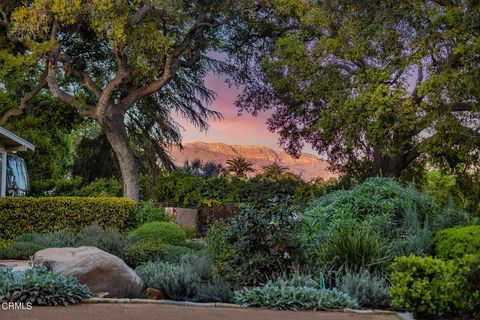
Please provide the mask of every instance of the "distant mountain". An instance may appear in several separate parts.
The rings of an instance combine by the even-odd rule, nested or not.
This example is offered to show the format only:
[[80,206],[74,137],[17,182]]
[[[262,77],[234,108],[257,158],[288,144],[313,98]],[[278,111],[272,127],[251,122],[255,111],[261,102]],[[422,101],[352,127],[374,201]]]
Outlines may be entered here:
[[191,161],[198,158],[204,162],[209,161],[213,161],[226,166],[226,161],[235,157],[241,156],[254,163],[254,167],[258,172],[262,172],[262,167],[277,162],[283,166],[288,167],[290,171],[301,176],[306,181],[319,177],[326,179],[336,176],[326,169],[328,165],[326,161],[308,153],[304,153],[297,159],[293,158],[285,152],[278,152],[268,147],[236,145],[230,145],[223,143],[208,143],[198,141],[184,144],[184,149],[174,148],[171,154],[177,166],[183,166],[186,160]]

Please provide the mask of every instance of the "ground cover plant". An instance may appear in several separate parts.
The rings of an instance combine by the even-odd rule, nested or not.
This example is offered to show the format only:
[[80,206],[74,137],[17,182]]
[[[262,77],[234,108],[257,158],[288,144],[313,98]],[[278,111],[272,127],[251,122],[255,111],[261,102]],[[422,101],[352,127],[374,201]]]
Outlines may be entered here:
[[335,289],[329,289],[319,286],[313,286],[295,285],[295,282],[281,280],[267,282],[264,286],[236,291],[234,297],[234,302],[245,307],[265,307],[282,310],[324,310],[350,308],[358,308],[358,303],[347,294]]
[[0,301],[4,301],[30,303],[33,305],[58,306],[64,306],[77,303],[92,296],[92,292],[87,286],[80,284],[76,278],[62,275],[62,274],[49,271],[46,267],[40,266],[34,266],[33,268],[22,271],[13,271],[9,268],[4,267],[0,267]]

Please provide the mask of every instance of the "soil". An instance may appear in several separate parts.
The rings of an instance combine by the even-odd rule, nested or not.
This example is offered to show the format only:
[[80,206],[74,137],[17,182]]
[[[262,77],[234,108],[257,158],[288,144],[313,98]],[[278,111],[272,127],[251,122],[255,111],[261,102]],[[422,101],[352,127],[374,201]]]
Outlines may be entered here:
[[397,314],[362,314],[339,312],[324,312],[302,311],[297,312],[289,311],[278,311],[262,309],[254,309],[214,308],[183,306],[160,305],[152,304],[81,304],[67,307],[41,307],[33,306],[32,310],[15,310],[7,311],[0,309],[0,320],[97,320],[127,320],[131,319],[142,320],[157,319],[168,320],[355,320],[398,320]]

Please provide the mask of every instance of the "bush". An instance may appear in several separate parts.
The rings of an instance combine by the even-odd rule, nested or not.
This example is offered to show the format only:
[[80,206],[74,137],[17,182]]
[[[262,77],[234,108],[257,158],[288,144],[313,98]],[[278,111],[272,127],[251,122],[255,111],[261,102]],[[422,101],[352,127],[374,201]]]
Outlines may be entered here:
[[207,244],[207,252],[212,258],[219,273],[224,276],[227,276],[228,265],[229,261],[233,259],[234,253],[232,246],[228,241],[228,236],[230,232],[230,227],[223,221],[219,220],[212,225],[209,230],[207,234],[206,240]]
[[73,232],[62,230],[46,233],[29,233],[18,236],[13,240],[16,242],[31,242],[36,244],[43,248],[60,247],[70,247],[93,246],[117,256],[123,259],[125,255],[125,248],[126,244],[121,234],[115,229],[103,230],[97,222],[95,222],[90,225],[83,228],[78,232]]
[[62,230],[52,232],[46,233],[29,233],[18,236],[13,240],[17,242],[21,241],[25,241],[32,242],[38,244],[43,248],[56,247],[77,247],[77,235],[73,232]]
[[476,256],[467,256],[460,260],[444,260],[427,257],[408,256],[398,258],[392,265],[391,280],[392,284],[390,289],[393,299],[393,305],[400,308],[404,308],[412,312],[419,317],[441,317],[478,315],[480,294],[479,278],[480,258]]
[[0,249],[0,259],[24,260],[29,259],[38,251],[45,248],[38,244],[29,242],[13,242],[3,249]]
[[194,298],[197,294],[200,283],[199,277],[191,270],[189,266],[183,265],[178,265],[162,262],[150,262],[138,267],[135,270],[142,279],[146,286],[155,288],[162,291],[167,299],[180,300],[186,300]]
[[109,229],[105,230],[101,228],[97,222],[94,223],[81,229],[76,236],[76,240],[75,247],[84,246],[93,246],[98,248],[123,259],[125,256],[125,252],[126,242],[120,233],[115,229]]
[[135,222],[136,226],[140,226],[146,223],[158,221],[169,221],[171,220],[163,208],[159,207],[152,201],[145,202],[141,202],[136,208],[134,212]]
[[137,239],[140,241],[157,241],[161,242],[165,244],[176,245],[184,245],[186,242],[186,234],[178,225],[173,222],[150,222],[139,227],[130,233],[129,236],[130,239]]
[[391,304],[391,297],[389,290],[387,279],[379,275],[372,273],[367,270],[361,270],[356,273],[349,271],[339,277],[338,286],[338,290],[346,293],[351,297],[357,300],[360,306],[368,308],[388,308]]
[[234,302],[245,307],[264,307],[282,310],[324,310],[350,308],[358,308],[358,304],[355,300],[351,298],[345,293],[335,290],[311,288],[312,287],[296,287],[274,282],[269,282],[264,286],[235,292],[234,297]]
[[31,303],[35,305],[58,306],[79,303],[81,300],[92,297],[92,292],[87,286],[80,284],[78,280],[74,277],[70,277],[49,271],[44,266],[34,266],[33,268],[22,271],[12,272],[10,268],[0,267],[0,301],[6,300],[14,302]]
[[233,290],[231,285],[216,275],[213,280],[207,284],[202,287],[197,294],[196,300],[200,302],[231,302],[233,295]]
[[435,253],[436,257],[444,259],[460,258],[466,254],[480,254],[480,225],[476,225],[477,226],[459,227],[442,230],[435,233],[433,241],[434,241]]
[[[229,260],[221,262],[226,266],[227,276],[234,277],[238,284],[256,284],[264,282],[276,275],[287,273],[297,266],[300,254],[296,240],[296,235],[299,228],[299,222],[297,208],[286,203],[279,203],[274,200],[266,208],[256,209],[247,204],[240,214],[236,216],[229,228],[228,232],[224,235],[219,232],[218,236],[227,238],[219,240],[219,247],[215,249],[211,248],[210,252],[220,250],[216,253],[227,255]],[[209,235],[209,245],[213,239]],[[229,245],[223,247],[225,243]],[[216,260],[217,264],[221,261]]]
[[453,227],[460,226],[468,226],[472,221],[472,219],[468,213],[463,210],[456,207],[452,199],[447,203],[447,204],[442,210],[439,215],[434,221],[434,230],[440,230]]
[[106,197],[92,198],[70,197],[46,197],[40,198],[22,197],[6,197],[0,199],[0,233],[4,239],[10,239],[21,234],[35,232],[44,233],[62,229],[71,230],[77,230],[82,227],[97,221],[102,228],[116,228],[122,231],[130,228],[133,223],[133,213],[135,206],[135,202],[129,199],[123,198],[110,198]]
[[343,268],[356,271],[365,268],[370,270],[377,269],[381,269],[390,262],[390,257],[388,243],[368,225],[354,226],[356,225],[348,225],[343,228],[333,231],[324,246],[321,248],[323,261],[328,261],[328,266],[332,266],[338,269]]
[[[348,190],[335,191],[318,199],[306,211],[302,218],[303,226],[301,236],[302,246],[305,250],[305,255],[308,259],[308,265],[312,269],[338,267],[338,265],[331,265],[329,260],[324,255],[328,248],[324,248],[325,244],[332,243],[331,239],[336,236],[337,232],[352,225],[359,229],[369,229],[380,238],[385,240],[390,247],[395,242],[395,246],[401,251],[417,249],[416,254],[427,254],[429,249],[428,240],[423,237],[432,227],[431,223],[438,213],[438,207],[432,198],[419,192],[412,186],[404,186],[395,180],[384,178],[372,178]],[[414,246],[409,246],[407,242],[413,234],[417,242]],[[337,252],[340,257],[346,253]],[[368,245],[362,248],[369,250]],[[425,240],[425,244],[417,243]]]
[[179,246],[167,245],[159,241],[138,241],[140,242],[131,243],[127,246],[126,253],[126,259],[127,263],[133,266],[137,266],[151,261],[158,261],[174,263],[178,263],[183,255],[188,254],[192,252],[192,250],[188,248]]
[[191,270],[199,276],[202,281],[209,281],[213,279],[215,272],[215,268],[213,262],[209,256],[203,254],[195,253],[188,253],[181,256],[180,260],[180,264],[190,266]]

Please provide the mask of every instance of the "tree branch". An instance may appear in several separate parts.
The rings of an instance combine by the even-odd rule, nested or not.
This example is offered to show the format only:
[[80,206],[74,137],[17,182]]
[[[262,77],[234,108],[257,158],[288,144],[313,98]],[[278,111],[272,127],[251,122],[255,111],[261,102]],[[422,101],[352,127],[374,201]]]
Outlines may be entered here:
[[22,115],[27,107],[28,102],[40,92],[43,88],[47,87],[46,74],[48,73],[44,72],[40,82],[26,95],[21,99],[19,107],[14,109],[9,109],[6,113],[1,116],[0,121],[0,125],[4,125],[11,117]]
[[84,73],[85,72],[78,71],[72,68],[70,58],[69,56],[61,52],[58,56],[57,61],[61,62],[63,66],[65,73],[78,79],[80,83],[92,93],[97,99],[101,96],[102,91],[88,74]]
[[4,10],[3,11],[3,7],[0,6],[0,26],[2,26],[5,30],[8,35],[10,28],[10,24],[9,24],[7,16]]
[[165,85],[174,77],[180,64],[177,60],[188,48],[196,38],[197,34],[202,33],[205,28],[218,26],[216,24],[205,21],[199,21],[193,26],[185,36],[183,40],[176,46],[174,50],[167,55],[161,75],[156,81],[136,89],[119,102],[117,106],[119,112],[125,113],[131,106],[141,99],[154,93],[161,89]]
[[141,23],[145,18],[152,10],[152,8],[151,4],[149,0],[144,0],[142,6],[135,14],[132,21],[133,21],[133,25],[137,25]]

